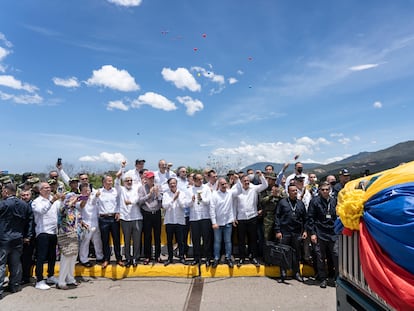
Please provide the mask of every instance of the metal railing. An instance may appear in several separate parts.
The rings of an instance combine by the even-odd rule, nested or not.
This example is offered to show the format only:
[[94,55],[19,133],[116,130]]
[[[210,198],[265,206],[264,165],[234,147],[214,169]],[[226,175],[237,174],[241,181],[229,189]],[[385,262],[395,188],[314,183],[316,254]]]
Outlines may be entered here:
[[384,308],[390,310],[395,310],[391,307],[370,288],[365,279],[362,270],[360,262],[359,249],[359,232],[354,232],[352,236],[340,235],[339,242],[339,275],[357,288],[373,300]]

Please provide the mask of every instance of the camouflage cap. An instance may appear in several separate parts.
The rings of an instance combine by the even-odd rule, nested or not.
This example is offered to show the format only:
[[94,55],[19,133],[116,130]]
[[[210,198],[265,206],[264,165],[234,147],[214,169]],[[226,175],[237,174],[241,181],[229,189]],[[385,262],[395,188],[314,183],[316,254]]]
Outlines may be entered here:
[[2,176],[4,177],[0,177],[0,183],[3,184],[8,184],[13,182],[10,176]]
[[276,180],[277,178],[276,174],[273,172],[269,172],[271,173],[267,173],[265,176],[265,178],[267,178],[271,179]]
[[234,170],[229,170],[227,174],[227,176],[235,175],[236,173],[236,171]]
[[35,184],[40,182],[40,179],[37,177],[33,177],[29,179],[26,181],[26,182],[30,184]]
[[58,182],[54,179],[50,179],[47,181],[49,185],[55,184]]

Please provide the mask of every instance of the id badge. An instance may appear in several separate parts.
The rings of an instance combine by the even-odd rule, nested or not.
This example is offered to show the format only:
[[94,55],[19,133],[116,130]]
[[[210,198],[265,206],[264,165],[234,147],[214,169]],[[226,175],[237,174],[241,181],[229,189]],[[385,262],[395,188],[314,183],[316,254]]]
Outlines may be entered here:
[[327,214],[326,217],[326,219],[331,219],[333,217],[329,214]]

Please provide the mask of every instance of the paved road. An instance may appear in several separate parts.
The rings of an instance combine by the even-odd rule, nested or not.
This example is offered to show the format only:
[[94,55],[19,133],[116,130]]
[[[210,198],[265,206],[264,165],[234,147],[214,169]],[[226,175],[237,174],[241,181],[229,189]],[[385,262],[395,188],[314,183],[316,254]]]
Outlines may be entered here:
[[221,310],[307,310],[336,310],[335,288],[322,289],[315,285],[309,285],[290,280],[285,284],[279,284],[276,280],[265,277],[209,278],[134,278],[115,280],[104,278],[88,278],[90,282],[82,282],[78,288],[66,290],[51,289],[47,291],[36,290],[33,286],[25,286],[21,292],[11,294],[5,293],[5,297],[0,302],[0,310],[34,310],[129,310],[133,308],[137,310],[186,310],[214,311]]

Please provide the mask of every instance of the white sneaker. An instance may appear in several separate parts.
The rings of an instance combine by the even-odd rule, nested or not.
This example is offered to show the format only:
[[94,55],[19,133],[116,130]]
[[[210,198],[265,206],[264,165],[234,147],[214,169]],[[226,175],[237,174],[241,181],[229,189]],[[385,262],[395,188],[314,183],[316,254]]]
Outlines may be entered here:
[[50,289],[50,285],[49,287],[43,279],[42,281],[36,282],[35,288],[38,289],[42,290],[46,290]]
[[48,277],[46,281],[46,284],[53,285],[59,284],[58,283],[58,279],[56,277],[52,276],[50,277]]

